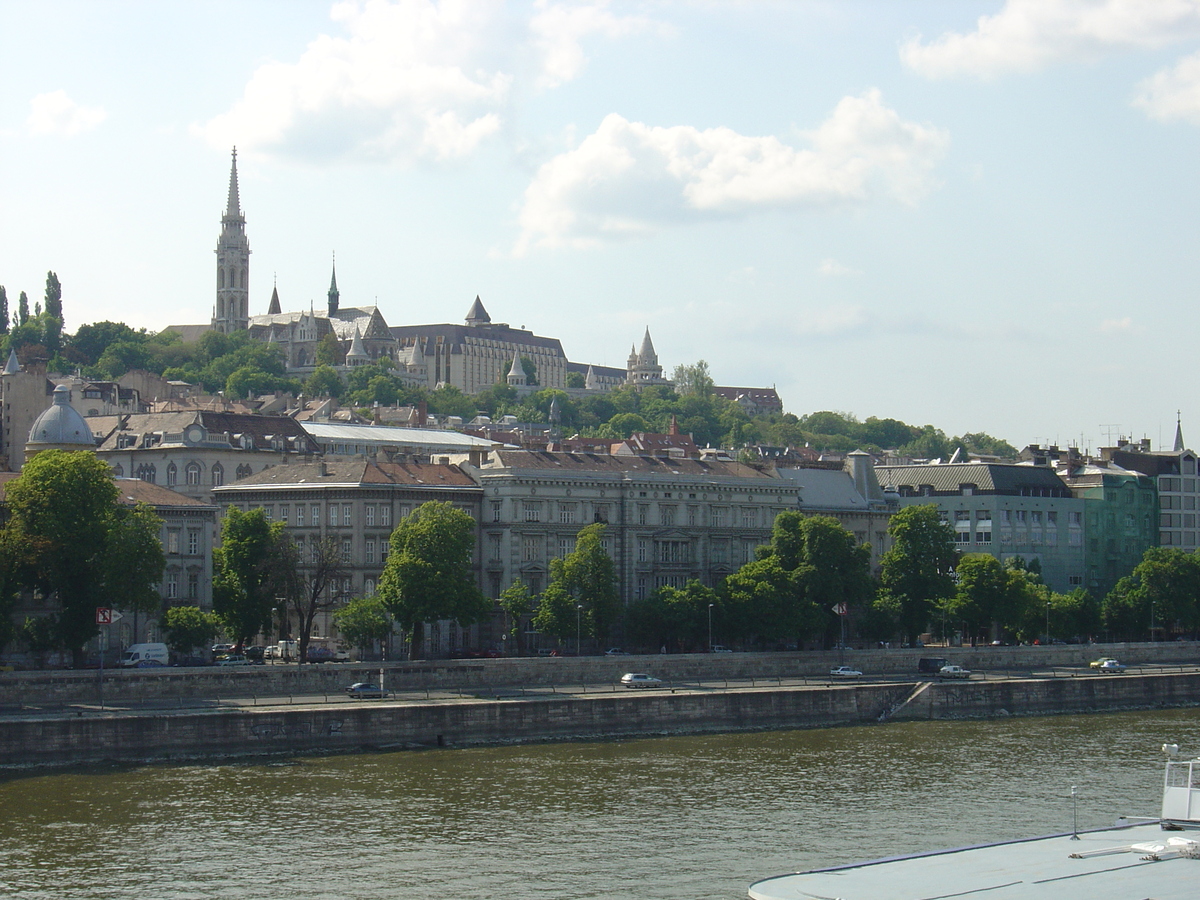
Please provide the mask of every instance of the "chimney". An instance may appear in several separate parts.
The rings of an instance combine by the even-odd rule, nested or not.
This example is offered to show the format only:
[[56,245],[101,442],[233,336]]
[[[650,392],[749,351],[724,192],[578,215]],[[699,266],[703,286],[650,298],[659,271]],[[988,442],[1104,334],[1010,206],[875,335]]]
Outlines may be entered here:
[[417,417],[416,426],[419,427],[425,427],[427,423],[427,418],[428,414],[426,401],[422,400],[417,403],[416,408]]
[[381,415],[379,402],[377,400],[373,402],[372,413],[372,420],[374,425],[381,425]]

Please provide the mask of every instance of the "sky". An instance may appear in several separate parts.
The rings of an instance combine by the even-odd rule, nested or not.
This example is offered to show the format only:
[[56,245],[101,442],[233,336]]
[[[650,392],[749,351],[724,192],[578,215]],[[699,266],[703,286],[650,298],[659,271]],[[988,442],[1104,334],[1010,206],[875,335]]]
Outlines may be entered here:
[[477,294],[494,320],[560,339],[570,360],[620,367],[648,327],[664,368],[706,360],[718,385],[776,386],[791,413],[831,410],[934,424],[952,435],[983,430],[1018,445],[1053,442],[1095,449],[1125,435],[1171,446],[1178,411],[1191,446],[1200,447],[1200,405],[1191,389],[1199,312],[1200,0],[856,0],[579,0],[396,0],[172,0],[0,0],[0,285],[40,301],[49,269],[61,279],[66,330],[105,319],[149,329],[209,321],[215,296],[215,251],[234,144],[250,244],[250,314],[264,313],[276,284],[285,310],[323,304],[335,253],[342,306],[377,304],[391,325],[462,321]]

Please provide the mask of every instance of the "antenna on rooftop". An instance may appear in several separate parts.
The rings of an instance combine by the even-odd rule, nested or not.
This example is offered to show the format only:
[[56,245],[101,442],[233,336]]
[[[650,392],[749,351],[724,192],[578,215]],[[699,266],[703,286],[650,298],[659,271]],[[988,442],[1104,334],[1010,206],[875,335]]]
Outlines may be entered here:
[[1101,424],[1098,426],[1105,435],[1108,445],[1113,447],[1113,437],[1114,433],[1120,433],[1120,423],[1113,424]]

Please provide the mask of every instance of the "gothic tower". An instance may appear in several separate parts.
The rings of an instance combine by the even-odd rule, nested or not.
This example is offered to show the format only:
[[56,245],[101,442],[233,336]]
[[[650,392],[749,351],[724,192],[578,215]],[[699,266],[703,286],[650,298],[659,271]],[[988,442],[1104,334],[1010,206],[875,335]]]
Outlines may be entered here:
[[240,209],[236,162],[236,147],[233,151],[226,211],[222,217],[222,228],[217,247],[217,296],[211,325],[214,330],[227,333],[248,328],[248,275],[250,250],[245,232],[245,218]]
[[336,315],[339,309],[340,301],[340,293],[337,286],[336,279],[336,262],[334,259],[332,270],[330,287],[327,293],[327,299],[328,303],[327,308],[328,315],[332,317]]

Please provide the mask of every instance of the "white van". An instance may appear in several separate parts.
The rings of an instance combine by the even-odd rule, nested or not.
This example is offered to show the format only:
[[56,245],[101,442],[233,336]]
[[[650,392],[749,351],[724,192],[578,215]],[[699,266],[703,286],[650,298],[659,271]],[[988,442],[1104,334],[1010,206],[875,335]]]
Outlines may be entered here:
[[121,667],[156,666],[169,666],[169,652],[166,643],[136,643],[129,646],[121,658],[120,663]]

